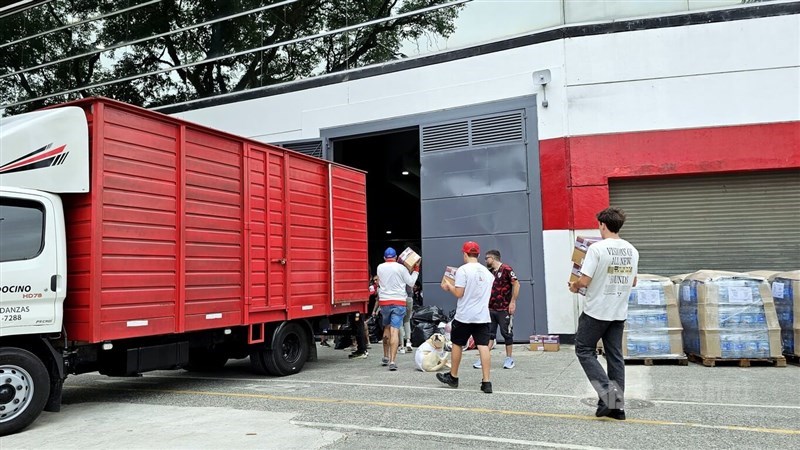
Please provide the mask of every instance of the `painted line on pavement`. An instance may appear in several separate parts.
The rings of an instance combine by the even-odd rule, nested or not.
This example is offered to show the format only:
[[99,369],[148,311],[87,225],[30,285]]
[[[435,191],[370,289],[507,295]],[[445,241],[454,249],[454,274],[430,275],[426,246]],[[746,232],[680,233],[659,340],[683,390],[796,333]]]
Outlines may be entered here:
[[600,450],[604,447],[585,446],[583,445],[514,439],[490,436],[448,433],[423,430],[415,430],[399,429],[380,427],[327,423],[309,422],[290,420],[290,424],[318,428],[342,429],[349,430],[411,435],[426,437],[439,437],[451,439],[477,441],[506,444],[510,444],[554,448],[561,448],[577,450]]
[[[342,382],[310,380],[290,380],[283,378],[276,380],[261,378],[236,378],[214,377],[182,376],[163,376],[146,374],[142,378],[186,379],[195,380],[230,381],[242,381],[268,383],[272,381],[279,383],[312,384],[384,388],[418,390],[428,390],[470,393],[474,394],[474,391],[448,389],[442,386],[415,386],[371,383]],[[790,405],[735,404],[669,400],[658,400],[642,399],[657,404],[669,404],[695,406],[713,406],[745,408],[783,409],[800,410],[800,406]],[[565,398],[579,400],[588,397],[597,395],[592,391],[583,396],[571,395],[528,392],[502,391],[495,390],[494,394],[502,395]]]
[[[572,414],[525,411],[505,410],[486,408],[415,404],[328,398],[300,397],[265,394],[256,394],[225,392],[162,389],[144,389],[113,387],[73,386],[69,389],[83,389],[113,391],[149,392],[240,398],[253,398],[286,401],[384,407],[442,411],[454,411],[485,414],[493,414],[517,416],[555,418],[588,421],[615,421],[612,419]],[[791,435],[800,435],[800,429],[780,429],[726,425],[715,425],[687,422],[680,422],[637,419],[627,419],[625,423],[631,423],[648,425],[671,426],[736,431]]]

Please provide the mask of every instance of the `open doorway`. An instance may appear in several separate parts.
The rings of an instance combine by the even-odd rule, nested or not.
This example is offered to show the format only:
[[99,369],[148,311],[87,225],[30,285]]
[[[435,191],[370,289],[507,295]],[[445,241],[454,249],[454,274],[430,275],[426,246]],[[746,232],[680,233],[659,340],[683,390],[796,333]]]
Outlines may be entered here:
[[421,254],[420,152],[419,133],[418,127],[407,128],[366,135],[338,138],[331,141],[332,161],[367,171],[367,181],[368,243],[370,270],[373,275],[379,263],[383,262],[382,255],[386,247],[393,246],[399,254],[408,246]]

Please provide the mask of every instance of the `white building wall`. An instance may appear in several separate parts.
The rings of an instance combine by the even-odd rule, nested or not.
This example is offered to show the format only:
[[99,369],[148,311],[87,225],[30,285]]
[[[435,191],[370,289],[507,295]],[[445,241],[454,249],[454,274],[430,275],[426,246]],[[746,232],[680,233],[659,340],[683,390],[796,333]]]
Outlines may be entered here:
[[[800,120],[800,15],[784,16],[590,36],[550,42],[326,86],[180,113],[186,119],[267,142],[275,142],[319,137],[320,129],[460,107],[543,92],[532,81],[532,72],[549,68],[553,81],[545,87],[549,108],[538,107],[539,140],[565,136],[793,121]],[[579,300],[565,290],[575,230],[545,230],[544,235],[545,270],[549,332],[575,333]]]

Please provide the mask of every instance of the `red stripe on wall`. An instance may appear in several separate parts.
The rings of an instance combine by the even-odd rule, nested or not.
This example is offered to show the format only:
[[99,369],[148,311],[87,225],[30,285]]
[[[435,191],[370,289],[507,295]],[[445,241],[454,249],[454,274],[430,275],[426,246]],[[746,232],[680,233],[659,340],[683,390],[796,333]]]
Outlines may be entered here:
[[570,229],[572,221],[572,199],[569,187],[570,185],[568,165],[569,158],[567,149],[568,138],[563,137],[554,139],[544,140],[539,142],[541,195],[543,200],[542,217],[544,229]]
[[666,130],[557,138],[539,142],[543,208],[542,215],[544,230],[595,228],[595,213],[608,205],[608,179],[659,176],[800,168],[800,122],[781,123],[675,130]]

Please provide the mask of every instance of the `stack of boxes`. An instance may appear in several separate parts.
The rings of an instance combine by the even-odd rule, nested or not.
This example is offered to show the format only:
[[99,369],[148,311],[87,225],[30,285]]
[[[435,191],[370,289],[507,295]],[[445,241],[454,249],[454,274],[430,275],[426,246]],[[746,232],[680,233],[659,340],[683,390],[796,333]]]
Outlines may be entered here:
[[[570,275],[569,282],[576,282],[580,277],[580,270],[582,266],[589,246],[602,240],[602,238],[596,237],[589,237],[577,236],[572,255],[572,267]],[[584,296],[586,292],[585,287],[578,292]]]
[[679,292],[680,316],[683,328],[683,338],[686,353],[707,358],[772,358],[781,356],[780,329],[770,287],[763,278],[749,275],[729,272],[700,271],[687,276],[681,284]]
[[778,273],[772,277],[772,294],[774,299],[775,307],[781,331],[781,341],[784,354],[788,356],[800,356],[800,270]]
[[683,357],[682,329],[678,309],[678,303],[672,282],[669,278],[653,275],[639,274],[637,286],[633,288],[628,300],[628,316],[623,337],[623,356],[630,359],[643,358],[679,358]]
[[[580,272],[589,246],[603,239],[599,237],[592,237],[578,236],[574,245],[572,256],[572,264],[569,281],[571,283],[578,281],[580,277]],[[597,349],[598,353],[602,353],[602,339],[597,344]],[[582,295],[586,295],[586,289],[584,287],[578,291]],[[534,346],[532,340],[531,345],[532,350]]]

